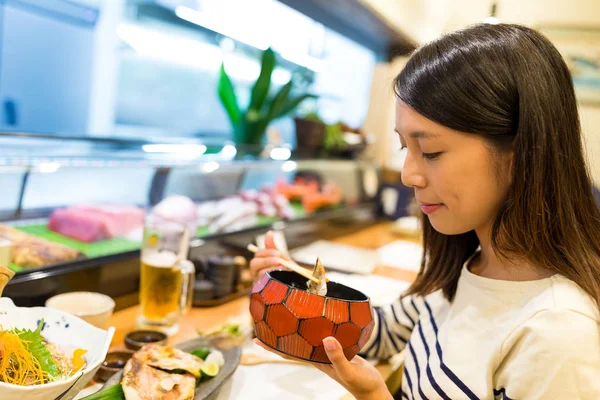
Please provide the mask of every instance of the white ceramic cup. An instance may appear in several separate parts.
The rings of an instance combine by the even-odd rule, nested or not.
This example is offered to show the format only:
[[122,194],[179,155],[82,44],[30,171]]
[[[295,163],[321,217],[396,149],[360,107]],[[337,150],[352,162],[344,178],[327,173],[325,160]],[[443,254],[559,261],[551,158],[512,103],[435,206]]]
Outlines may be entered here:
[[84,320],[94,326],[101,329],[106,329],[108,325],[108,321],[113,312],[115,305],[114,300],[110,297],[101,293],[89,292],[70,292],[68,293],[60,294],[52,297],[45,302],[46,307],[62,310],[78,317]]

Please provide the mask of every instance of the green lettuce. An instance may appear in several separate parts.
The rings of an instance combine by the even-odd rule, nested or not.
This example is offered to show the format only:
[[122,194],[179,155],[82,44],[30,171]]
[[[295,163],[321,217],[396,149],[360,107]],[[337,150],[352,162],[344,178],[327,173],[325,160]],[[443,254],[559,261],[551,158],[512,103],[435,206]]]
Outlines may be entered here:
[[23,341],[27,350],[31,353],[34,358],[38,360],[42,370],[51,378],[57,378],[60,374],[59,368],[52,357],[52,355],[46,346],[44,337],[41,334],[44,323],[43,318],[35,331],[25,329],[21,330],[17,328],[13,328],[12,332],[20,337]]

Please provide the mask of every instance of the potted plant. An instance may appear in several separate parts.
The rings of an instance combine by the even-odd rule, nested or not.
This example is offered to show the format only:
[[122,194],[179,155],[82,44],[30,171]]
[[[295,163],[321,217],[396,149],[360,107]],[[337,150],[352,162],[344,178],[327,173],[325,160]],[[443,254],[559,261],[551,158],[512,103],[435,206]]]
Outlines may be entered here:
[[297,144],[297,152],[301,155],[309,156],[314,154],[322,149],[324,144],[326,133],[326,124],[324,123],[316,112],[310,112],[301,117],[294,118]]
[[225,70],[223,62],[221,66],[218,87],[218,95],[226,111],[232,126],[234,135],[234,140],[237,144],[250,145],[260,145],[267,128],[271,122],[288,114],[297,108],[300,103],[306,99],[316,97],[307,93],[292,95],[292,90],[294,85],[293,77],[273,95],[269,94],[271,83],[271,76],[276,64],[276,57],[274,52],[269,48],[262,53],[260,74],[252,88],[249,104],[245,109],[239,107],[233,84]]
[[319,155],[319,154],[329,156],[348,159],[352,159],[356,158],[365,146],[360,129],[354,129],[341,121],[332,124],[328,124],[323,121],[315,111],[306,114],[301,118],[297,117],[294,119],[296,129],[297,147],[296,151],[299,156],[309,157]]

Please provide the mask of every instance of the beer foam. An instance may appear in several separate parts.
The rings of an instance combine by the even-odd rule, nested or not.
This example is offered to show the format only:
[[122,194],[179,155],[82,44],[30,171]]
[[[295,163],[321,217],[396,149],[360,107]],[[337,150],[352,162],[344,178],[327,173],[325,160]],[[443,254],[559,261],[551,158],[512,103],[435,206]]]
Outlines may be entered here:
[[149,265],[156,267],[173,267],[176,262],[177,258],[176,254],[170,251],[162,251],[160,252],[155,252],[148,254],[144,254],[142,258],[142,262]]

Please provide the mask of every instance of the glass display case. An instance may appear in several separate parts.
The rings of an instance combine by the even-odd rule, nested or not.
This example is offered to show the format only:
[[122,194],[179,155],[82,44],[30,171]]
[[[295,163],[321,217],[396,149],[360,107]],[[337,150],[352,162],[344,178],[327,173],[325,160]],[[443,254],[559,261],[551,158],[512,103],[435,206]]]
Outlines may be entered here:
[[166,213],[187,213],[194,230],[189,252],[191,260],[215,251],[215,245],[243,250],[259,233],[272,228],[289,230],[288,240],[309,240],[310,236],[295,234],[293,230],[335,219],[351,218],[359,212],[370,213],[378,189],[378,170],[371,162],[357,159],[333,159],[322,153],[309,159],[297,157],[289,146],[242,147],[216,139],[183,139],[131,140],[66,137],[5,133],[0,135],[3,151],[0,157],[0,176],[3,192],[0,202],[0,254],[17,274],[4,293],[22,305],[38,305],[54,294],[75,290],[91,290],[105,293],[117,298],[135,293],[139,284],[139,251],[142,239],[144,216],[158,207]]

